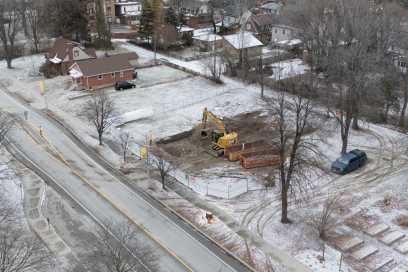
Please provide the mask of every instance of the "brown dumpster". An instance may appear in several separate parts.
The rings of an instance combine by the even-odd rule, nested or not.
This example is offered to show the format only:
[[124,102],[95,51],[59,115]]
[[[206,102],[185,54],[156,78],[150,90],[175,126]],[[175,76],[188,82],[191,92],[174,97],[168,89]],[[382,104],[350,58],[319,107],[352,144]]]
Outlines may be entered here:
[[242,166],[246,169],[256,168],[258,167],[273,166],[278,165],[280,161],[279,156],[276,149],[268,149],[270,150],[255,151],[240,155],[240,161]]
[[235,161],[239,160],[239,155],[245,151],[251,150],[255,148],[265,146],[265,148],[267,148],[264,141],[263,140],[259,140],[254,142],[237,144],[238,145],[233,145],[224,149],[224,155],[227,159],[231,161]]

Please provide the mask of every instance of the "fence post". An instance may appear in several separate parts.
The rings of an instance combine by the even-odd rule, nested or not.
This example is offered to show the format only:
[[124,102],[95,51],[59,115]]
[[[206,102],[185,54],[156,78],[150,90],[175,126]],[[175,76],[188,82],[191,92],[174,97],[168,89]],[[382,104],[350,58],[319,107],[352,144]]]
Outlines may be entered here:
[[227,198],[229,201],[230,197],[230,184],[228,184],[227,191],[228,189],[227,194]]

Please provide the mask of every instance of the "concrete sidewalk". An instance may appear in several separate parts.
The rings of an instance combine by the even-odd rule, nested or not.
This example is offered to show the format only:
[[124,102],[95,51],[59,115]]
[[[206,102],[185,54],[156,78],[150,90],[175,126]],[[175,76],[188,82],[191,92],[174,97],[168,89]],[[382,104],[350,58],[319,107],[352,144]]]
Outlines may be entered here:
[[20,186],[23,190],[22,194],[23,198],[23,208],[28,223],[33,232],[36,233],[54,255],[58,258],[64,257],[71,258],[72,254],[71,250],[58,234],[52,224],[52,221],[44,216],[42,212],[42,205],[45,199],[46,185],[37,175],[20,163],[14,160],[10,166],[20,179]]

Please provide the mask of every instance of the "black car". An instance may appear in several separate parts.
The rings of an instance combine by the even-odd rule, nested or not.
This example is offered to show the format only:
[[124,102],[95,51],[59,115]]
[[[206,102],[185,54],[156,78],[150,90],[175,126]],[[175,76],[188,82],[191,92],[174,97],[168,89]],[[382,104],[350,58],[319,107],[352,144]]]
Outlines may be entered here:
[[127,81],[120,81],[116,82],[115,86],[115,90],[122,90],[134,88],[137,86],[135,84]]
[[359,168],[365,164],[367,160],[367,156],[365,152],[358,149],[355,149],[345,154],[339,158],[334,162],[332,164],[331,170],[336,173],[339,174],[346,174],[355,170]]

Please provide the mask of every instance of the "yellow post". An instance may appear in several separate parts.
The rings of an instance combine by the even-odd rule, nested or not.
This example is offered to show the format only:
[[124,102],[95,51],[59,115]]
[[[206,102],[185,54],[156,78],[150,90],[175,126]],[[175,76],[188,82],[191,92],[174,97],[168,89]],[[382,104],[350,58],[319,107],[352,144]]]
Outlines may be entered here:
[[40,87],[40,91],[41,95],[44,95],[45,93],[45,84],[44,80],[41,80],[39,83]]
[[148,151],[147,147],[143,146],[142,148],[141,146],[140,153],[140,157],[142,160],[147,159],[148,155]]

